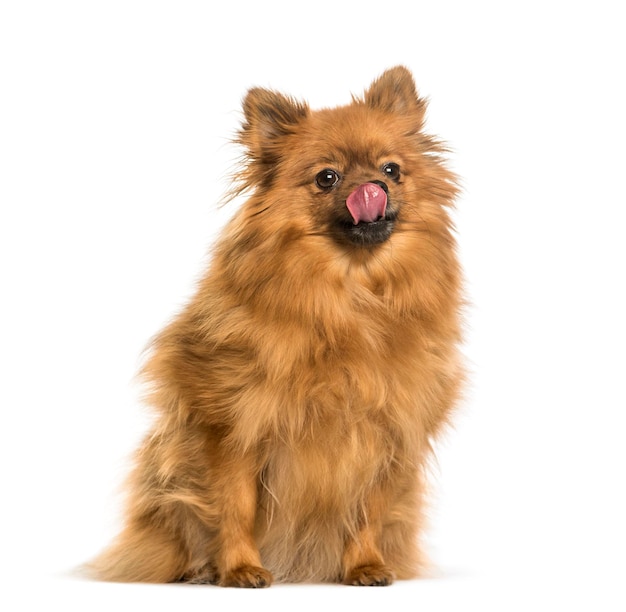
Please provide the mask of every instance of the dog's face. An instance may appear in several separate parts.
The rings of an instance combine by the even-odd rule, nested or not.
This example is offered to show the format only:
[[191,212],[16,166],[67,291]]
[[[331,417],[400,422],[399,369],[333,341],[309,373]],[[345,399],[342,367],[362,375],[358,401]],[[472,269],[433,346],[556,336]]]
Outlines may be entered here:
[[300,186],[311,204],[309,212],[318,227],[340,244],[373,247],[390,239],[395,229],[411,187],[411,176],[415,171],[415,156],[408,147],[402,147],[409,138],[394,125],[393,116],[361,103],[337,109],[320,111],[310,117],[306,132],[297,134],[298,145],[293,149],[301,153],[290,165],[297,175],[308,180]]
[[433,189],[432,181],[438,170],[433,154],[438,150],[433,141],[421,133],[426,103],[417,95],[411,75],[405,68],[398,67],[384,73],[365,93],[363,99],[354,99],[350,105],[311,112],[307,106],[275,92],[262,89],[251,89],[244,102],[245,121],[239,140],[247,148],[248,164],[241,176],[244,187],[254,187],[259,198],[252,198],[253,214],[269,213],[279,224],[275,225],[308,235],[326,236],[342,248],[371,250],[392,240],[395,234],[426,220],[427,212],[419,209],[425,192]]

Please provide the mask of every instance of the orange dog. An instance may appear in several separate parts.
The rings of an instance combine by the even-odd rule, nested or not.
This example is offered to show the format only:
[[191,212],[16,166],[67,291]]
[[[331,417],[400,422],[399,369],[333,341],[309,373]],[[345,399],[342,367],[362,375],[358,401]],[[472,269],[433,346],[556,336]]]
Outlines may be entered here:
[[238,191],[251,193],[218,242],[209,268],[191,302],[156,339],[144,372],[159,418],[140,450],[131,482],[126,524],[117,541],[91,565],[95,575],[104,580],[125,581],[217,583],[224,586],[265,587],[276,581],[338,581],[358,585],[383,585],[416,575],[421,561],[418,546],[424,468],[432,441],[449,415],[463,378],[457,348],[460,338],[460,275],[448,211],[456,194],[455,179],[442,163],[440,143],[422,132],[426,102],[417,95],[411,74],[401,66],[384,72],[363,95],[344,107],[315,111],[279,93],[255,87],[244,100],[245,120],[238,139],[247,156]]

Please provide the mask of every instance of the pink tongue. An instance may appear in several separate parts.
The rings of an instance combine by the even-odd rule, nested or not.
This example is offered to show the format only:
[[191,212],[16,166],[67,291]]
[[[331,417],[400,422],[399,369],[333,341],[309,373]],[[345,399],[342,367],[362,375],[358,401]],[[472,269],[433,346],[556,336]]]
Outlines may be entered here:
[[380,187],[373,183],[365,183],[356,188],[348,197],[346,201],[346,205],[353,219],[354,225],[362,221],[367,222],[373,222],[384,216],[387,202],[387,197],[385,191]]

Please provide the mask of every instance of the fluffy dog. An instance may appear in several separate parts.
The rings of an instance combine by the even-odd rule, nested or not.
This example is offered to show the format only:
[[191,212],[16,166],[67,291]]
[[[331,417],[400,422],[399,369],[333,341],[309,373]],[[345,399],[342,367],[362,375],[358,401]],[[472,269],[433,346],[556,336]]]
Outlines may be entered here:
[[411,74],[401,66],[385,71],[362,95],[343,107],[313,111],[305,104],[271,90],[252,88],[242,104],[245,118],[237,139],[246,152],[236,191],[250,195],[219,238],[208,269],[189,304],[155,339],[143,372],[157,416],[153,429],[139,450],[130,483],[125,526],[115,543],[91,564],[97,578],[114,581],[217,583],[224,586],[265,587],[274,581],[336,581],[357,585],[382,585],[415,576],[422,562],[418,544],[425,469],[432,442],[452,412],[463,376],[459,357],[461,280],[449,214],[456,193],[455,178],[443,165],[441,143],[423,132],[425,101],[418,96]]

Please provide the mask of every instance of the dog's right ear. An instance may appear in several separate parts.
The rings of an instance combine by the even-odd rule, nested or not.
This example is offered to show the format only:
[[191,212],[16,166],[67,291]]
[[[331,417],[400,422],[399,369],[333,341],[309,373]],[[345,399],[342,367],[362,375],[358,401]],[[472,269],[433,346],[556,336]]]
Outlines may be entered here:
[[259,161],[263,163],[272,163],[276,161],[283,146],[282,138],[293,132],[299,123],[309,115],[309,106],[279,93],[261,88],[252,88],[247,94],[243,102],[243,108],[245,120],[239,134],[239,142],[245,146],[252,161]]
[[369,107],[392,113],[405,118],[408,124],[407,134],[419,132],[423,125],[426,107],[426,101],[418,95],[413,78],[409,70],[403,66],[397,66],[386,71],[377,79],[371,85],[365,93],[364,100]]
[[387,70],[371,84],[370,88],[365,93],[365,101],[371,108],[379,108],[389,112],[393,112],[401,114],[418,110],[423,112],[426,102],[418,96],[413,78],[409,70],[403,66],[397,66]]

